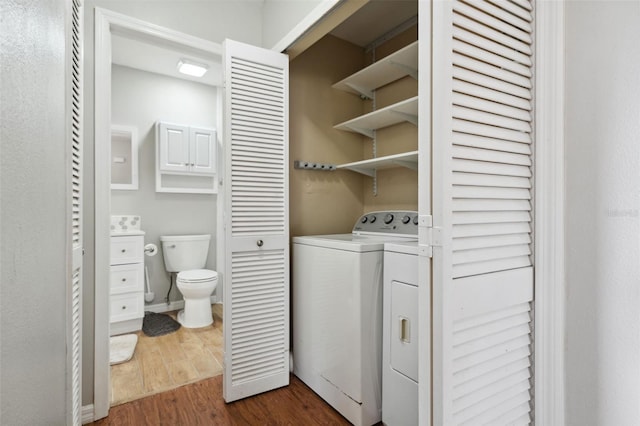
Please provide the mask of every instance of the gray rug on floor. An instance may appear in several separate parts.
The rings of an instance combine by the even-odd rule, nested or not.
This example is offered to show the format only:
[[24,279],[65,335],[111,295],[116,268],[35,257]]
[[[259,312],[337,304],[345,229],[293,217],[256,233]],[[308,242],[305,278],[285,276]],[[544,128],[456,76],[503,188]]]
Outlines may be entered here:
[[146,312],[143,321],[142,330],[146,336],[155,337],[171,333],[176,331],[182,326],[169,315],[150,312]]

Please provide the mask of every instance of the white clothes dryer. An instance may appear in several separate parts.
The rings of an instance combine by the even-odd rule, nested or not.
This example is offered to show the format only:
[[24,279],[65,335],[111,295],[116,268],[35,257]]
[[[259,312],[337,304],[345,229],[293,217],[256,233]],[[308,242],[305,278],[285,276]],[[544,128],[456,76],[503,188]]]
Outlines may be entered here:
[[419,293],[418,276],[418,243],[414,242],[386,243],[384,258],[383,299],[383,392],[382,420],[385,425],[394,426],[418,426],[418,340],[419,332],[418,309]]
[[350,234],[323,235],[294,237],[292,249],[292,296],[293,373],[356,426],[376,424],[381,420],[382,400],[382,284],[385,241],[416,241],[418,228],[417,211],[384,211],[368,213],[359,218]]

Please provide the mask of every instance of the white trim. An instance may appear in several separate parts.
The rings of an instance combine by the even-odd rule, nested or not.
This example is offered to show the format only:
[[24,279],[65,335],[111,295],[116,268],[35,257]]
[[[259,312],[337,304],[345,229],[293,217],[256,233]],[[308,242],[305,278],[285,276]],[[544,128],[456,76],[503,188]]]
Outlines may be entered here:
[[88,405],[82,406],[81,418],[82,424],[85,424],[90,423],[94,421],[94,407],[93,403]]
[[[431,194],[432,181],[431,177],[432,169],[431,165],[432,129],[431,119],[432,115],[432,91],[431,87],[432,75],[430,66],[422,66],[419,71],[418,80],[419,99],[418,110],[418,190],[418,212],[421,218],[432,215]],[[432,379],[431,368],[432,362],[431,327],[420,327],[419,339],[418,384],[418,425],[430,425],[432,416],[431,403],[431,385]],[[431,310],[432,266],[431,259],[425,255],[426,251],[420,250],[418,262],[419,296],[418,313],[420,325],[427,325],[431,323]],[[432,34],[432,2],[419,1],[418,6],[418,64],[431,64],[433,55],[431,42]],[[427,227],[420,225],[418,238],[420,246],[428,244]]]
[[[151,305],[146,305],[144,309],[145,312],[163,313],[183,309],[184,307],[184,300],[179,300],[177,301],[173,301],[168,304],[166,303],[159,303]],[[217,297],[213,294],[210,298],[212,305],[217,304],[222,304],[217,301]]]
[[168,304],[166,303],[159,303],[151,305],[145,305],[144,310],[146,312],[162,313],[167,312],[178,310],[184,308],[184,300],[179,300],[177,301],[173,301]]
[[296,25],[296,26],[270,49],[277,52],[282,52],[290,46],[307,32],[313,25],[319,21],[337,5],[341,0],[324,0],[317,6]]
[[564,56],[564,1],[537,1],[535,26],[536,61],[535,128],[536,139],[534,163],[535,169],[535,353],[534,397],[535,403],[535,423],[541,425],[564,425],[564,338],[565,318],[564,295],[565,287],[564,270]]
[[180,46],[188,50],[195,50],[219,58],[222,52],[221,45],[100,8],[95,8],[95,39],[94,43],[95,61],[94,135],[95,143],[94,159],[95,163],[95,243],[94,356],[94,418],[99,419],[108,416],[110,391],[109,374],[109,275],[110,195],[110,147],[111,113],[111,34],[115,32],[131,37],[141,37],[148,40]]

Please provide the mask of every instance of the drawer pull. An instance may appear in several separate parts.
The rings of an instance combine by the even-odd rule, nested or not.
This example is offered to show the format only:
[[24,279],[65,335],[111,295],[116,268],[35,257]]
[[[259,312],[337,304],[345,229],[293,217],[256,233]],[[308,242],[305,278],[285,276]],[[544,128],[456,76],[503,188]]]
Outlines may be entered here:
[[126,305],[124,306],[122,306],[122,310],[126,310]]
[[126,252],[126,249],[122,249],[121,252],[124,253]]
[[399,337],[402,343],[411,343],[410,323],[408,318],[403,317],[399,317],[400,321],[399,320],[400,330]]
[[126,278],[122,278],[122,282],[126,282]]

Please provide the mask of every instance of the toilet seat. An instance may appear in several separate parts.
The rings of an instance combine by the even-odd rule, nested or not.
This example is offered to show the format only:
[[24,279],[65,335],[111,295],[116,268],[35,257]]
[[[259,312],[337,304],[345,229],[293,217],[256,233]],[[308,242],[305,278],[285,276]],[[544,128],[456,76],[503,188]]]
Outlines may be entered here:
[[203,269],[197,269],[195,270],[191,270],[179,272],[177,276],[177,280],[183,283],[189,284],[190,283],[194,283],[208,282],[213,280],[217,280],[217,272],[215,271]]

